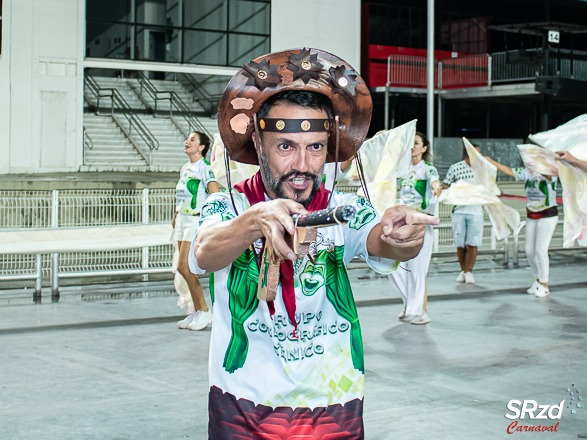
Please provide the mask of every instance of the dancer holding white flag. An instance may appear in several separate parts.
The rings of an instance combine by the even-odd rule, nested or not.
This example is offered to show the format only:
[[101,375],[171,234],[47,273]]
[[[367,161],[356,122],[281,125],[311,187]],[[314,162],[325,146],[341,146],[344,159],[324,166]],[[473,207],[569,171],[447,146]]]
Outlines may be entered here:
[[538,297],[547,297],[550,293],[548,285],[549,277],[549,260],[548,249],[558,221],[558,212],[556,196],[557,179],[555,175],[542,174],[538,171],[556,173],[556,167],[554,163],[554,156],[551,152],[552,165],[548,162],[546,150],[535,146],[518,145],[525,164],[525,168],[513,168],[499,163],[490,158],[486,158],[501,172],[513,177],[518,181],[525,181],[525,190],[528,198],[525,249],[526,255],[534,274],[535,280],[530,287],[527,292]]
[[[482,245],[483,229],[483,210],[481,205],[456,205],[453,207],[451,220],[453,233],[454,243],[457,249],[457,256],[461,271],[457,277],[456,282],[474,284],[475,280],[472,273],[478,252],[478,248]],[[475,177],[471,165],[469,155],[466,148],[464,148],[463,155],[463,160],[450,166],[443,182],[443,187],[447,188],[458,181],[475,182]],[[477,144],[472,144],[479,153],[480,149]]]
[[514,209],[504,204],[499,198],[501,191],[496,183],[497,168],[482,156],[479,152],[467,139],[463,137],[463,142],[468,155],[473,176],[473,182],[463,179],[459,180],[443,191],[438,200],[439,202],[452,205],[463,206],[482,205],[490,221],[497,239],[502,240],[509,236],[511,232],[516,231],[520,222],[520,214]]
[[[582,246],[587,246],[587,114],[583,114],[554,129],[528,136],[530,140],[555,154],[555,159],[559,159],[555,163],[563,190],[564,225],[563,230],[563,247],[574,247],[576,240]],[[582,161],[582,164],[576,160]]]

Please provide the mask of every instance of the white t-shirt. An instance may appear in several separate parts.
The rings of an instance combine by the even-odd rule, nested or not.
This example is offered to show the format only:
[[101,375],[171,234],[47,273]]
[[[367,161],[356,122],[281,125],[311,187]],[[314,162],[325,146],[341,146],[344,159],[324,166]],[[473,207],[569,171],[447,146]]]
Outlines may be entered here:
[[[449,186],[454,183],[461,180],[471,183],[476,183],[472,168],[463,160],[450,166],[448,170],[445,178],[443,181],[444,184]],[[483,210],[482,206],[476,205],[456,205],[451,212],[456,213],[466,214],[483,215]]]
[[557,205],[556,194],[556,185],[557,179],[554,175],[550,181],[542,175],[537,173],[532,173],[526,168],[511,168],[517,181],[525,180],[525,190],[528,198],[527,205],[527,210],[534,212],[539,212]]
[[185,163],[180,172],[180,178],[176,186],[176,211],[181,214],[186,215],[198,215],[208,195],[208,191],[207,187],[210,182],[216,182],[216,179],[212,171],[209,163],[203,158],[193,163],[189,162]]
[[407,176],[400,178],[399,187],[399,203],[413,208],[420,212],[433,213],[434,206],[430,203],[433,197],[432,188],[432,183],[439,180],[439,176],[435,167],[429,163],[422,160],[416,165],[411,164]]
[[[275,312],[271,317],[268,303],[257,299],[258,261],[262,244],[260,239],[228,267],[215,272],[213,278],[213,320],[209,358],[210,402],[210,417],[217,429],[227,429],[217,433],[218,438],[231,438],[230,424],[239,424],[236,417],[247,417],[248,408],[264,408],[267,417],[280,408],[290,408],[311,418],[312,425],[324,424],[329,409],[352,401],[353,417],[361,417],[364,380],[363,347],[358,316],[345,266],[356,256],[366,260],[369,266],[380,273],[390,273],[398,266],[396,261],[368,256],[366,244],[368,234],[380,220],[375,210],[365,199],[356,195],[334,192],[329,207],[351,204],[357,209],[357,217],[348,224],[319,228],[317,238],[311,249],[315,263],[307,257],[294,262],[294,280],[298,339],[292,336],[294,328],[288,317],[279,283],[274,304]],[[201,212],[199,233],[210,226],[236,217],[229,194],[215,193],[209,197]],[[245,195],[234,191],[233,196],[237,210],[240,214],[250,207]],[[190,269],[197,274],[204,273],[198,266],[194,253],[190,251]],[[220,414],[212,408],[227,408]],[[324,407],[324,411],[308,411]]]

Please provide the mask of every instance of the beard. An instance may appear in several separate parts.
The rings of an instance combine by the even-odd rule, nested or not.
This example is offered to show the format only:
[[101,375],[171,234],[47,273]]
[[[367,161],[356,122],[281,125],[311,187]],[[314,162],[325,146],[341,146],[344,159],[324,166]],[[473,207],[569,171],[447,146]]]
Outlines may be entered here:
[[[278,198],[285,199],[291,199],[286,193],[284,186],[291,177],[308,177],[312,182],[312,186],[311,191],[308,197],[304,199],[300,199],[306,190],[302,190],[300,191],[294,190],[294,196],[293,200],[299,203],[305,207],[307,207],[320,187],[321,181],[317,175],[310,173],[293,171],[280,177],[275,175],[271,169],[268,160],[262,156],[260,157],[261,167],[260,166],[261,172],[267,190],[270,190],[277,195]],[[322,174],[323,169],[322,167],[320,175]]]

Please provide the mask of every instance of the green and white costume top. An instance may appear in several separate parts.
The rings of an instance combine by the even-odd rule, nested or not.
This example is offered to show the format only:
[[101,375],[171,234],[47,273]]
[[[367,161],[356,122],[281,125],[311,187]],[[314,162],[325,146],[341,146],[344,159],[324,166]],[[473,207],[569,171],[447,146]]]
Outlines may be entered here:
[[199,215],[201,208],[204,204],[208,195],[208,183],[217,181],[208,162],[203,158],[195,162],[188,162],[182,166],[180,173],[180,178],[176,186],[176,211],[181,214],[190,216]]
[[[475,177],[472,169],[465,159],[450,166],[444,179],[443,183],[448,186],[461,180],[474,184],[476,183]],[[483,215],[483,208],[479,205],[457,205],[453,207],[452,212],[462,214]]]
[[[294,262],[294,276],[297,330],[296,338],[283,301],[279,283],[274,304],[274,316],[270,314],[268,303],[257,299],[258,267],[262,242],[258,240],[229,266],[214,273],[213,290],[213,320],[209,364],[209,377],[211,389],[219,388],[237,399],[268,407],[313,408],[345,403],[363,396],[364,379],[363,348],[360,325],[346,266],[356,256],[366,260],[370,267],[380,273],[391,273],[397,266],[396,261],[369,256],[366,245],[368,233],[381,219],[367,200],[354,194],[333,193],[329,207],[350,204],[357,209],[357,217],[349,224],[319,228],[316,241],[310,246],[310,252],[316,257],[313,264],[307,256]],[[232,219],[236,216],[229,195],[225,193],[215,193],[209,197],[202,210],[199,232],[212,225]],[[240,214],[250,207],[245,195],[234,191],[233,196],[237,210]],[[198,266],[193,252],[190,252],[190,269],[197,274],[205,273]]]
[[528,199],[527,204],[527,210],[533,212],[539,212],[557,206],[556,191],[557,178],[553,175],[551,180],[549,180],[541,174],[536,173],[532,173],[526,168],[519,167],[521,168],[512,168],[515,180],[520,181],[525,181],[525,191]]
[[432,187],[433,182],[439,181],[439,176],[436,168],[428,162],[421,160],[417,165],[411,164],[408,172],[406,176],[400,179],[399,186],[399,203],[413,208],[420,212],[428,213],[432,213],[434,207],[430,202],[433,196]]

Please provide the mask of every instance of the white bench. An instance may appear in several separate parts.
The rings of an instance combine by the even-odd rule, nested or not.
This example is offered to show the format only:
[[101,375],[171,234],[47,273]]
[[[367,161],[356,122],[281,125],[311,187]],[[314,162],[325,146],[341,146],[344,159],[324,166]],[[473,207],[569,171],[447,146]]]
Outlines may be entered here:
[[52,299],[57,301],[59,297],[59,279],[67,277],[104,276],[115,274],[126,275],[171,272],[171,266],[163,268],[147,268],[125,269],[113,271],[90,271],[59,273],[59,254],[66,252],[84,252],[129,249],[169,244],[172,231],[171,223],[159,224],[97,227],[25,229],[0,230],[0,254],[27,254],[36,256],[35,269],[33,273],[17,275],[0,275],[0,281],[35,280],[35,289],[33,293],[33,302],[40,302],[42,291],[42,254],[52,254],[51,277]]

